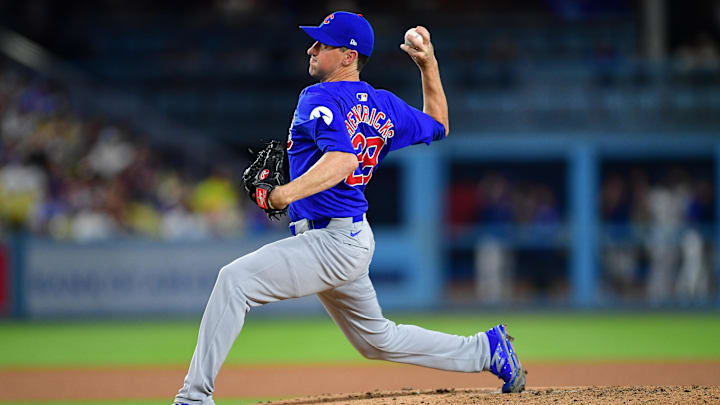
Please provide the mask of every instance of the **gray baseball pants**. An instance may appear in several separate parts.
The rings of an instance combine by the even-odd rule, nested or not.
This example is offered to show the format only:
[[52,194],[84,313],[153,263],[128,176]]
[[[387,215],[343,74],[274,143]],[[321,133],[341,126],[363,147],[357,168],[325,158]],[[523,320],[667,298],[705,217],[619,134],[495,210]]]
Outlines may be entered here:
[[213,405],[214,381],[233,343],[243,327],[246,313],[253,307],[276,301],[316,294],[330,315],[356,349],[365,357],[419,365],[444,370],[468,372],[478,372],[489,368],[490,358],[489,342],[484,332],[465,337],[437,332],[410,325],[398,325],[384,318],[369,276],[369,266],[374,250],[374,240],[371,228],[366,220],[352,223],[352,218],[334,218],[325,229],[307,230],[307,221],[295,223],[297,235],[264,246],[258,250],[237,259],[221,269],[205,310],[200,326],[197,345],[185,381],[176,398],[177,403]]

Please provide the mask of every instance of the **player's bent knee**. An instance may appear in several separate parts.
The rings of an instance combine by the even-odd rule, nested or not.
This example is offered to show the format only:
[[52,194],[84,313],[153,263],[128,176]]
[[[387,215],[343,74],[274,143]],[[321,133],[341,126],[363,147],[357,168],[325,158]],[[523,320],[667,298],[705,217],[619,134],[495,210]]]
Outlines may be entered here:
[[231,288],[236,287],[249,277],[249,272],[247,268],[237,261],[224,266],[220,270],[216,282],[216,286],[222,286],[220,287]]
[[365,335],[363,339],[365,344],[356,347],[365,358],[372,359],[384,359],[388,353],[393,353],[393,338],[395,335],[397,327],[393,322],[388,321],[382,330],[375,333]]
[[363,356],[365,358],[371,360],[379,360],[383,359],[383,357],[382,352],[378,351],[377,349],[371,348],[372,349],[367,349],[359,350],[359,351]]
[[369,345],[361,348],[357,347],[358,351],[366,358],[372,360],[382,360],[387,359],[392,352],[387,344],[368,344]]
[[382,359],[383,352],[377,348],[371,343],[365,339],[359,342],[355,341],[351,342],[357,351],[365,358],[372,360],[378,359]]

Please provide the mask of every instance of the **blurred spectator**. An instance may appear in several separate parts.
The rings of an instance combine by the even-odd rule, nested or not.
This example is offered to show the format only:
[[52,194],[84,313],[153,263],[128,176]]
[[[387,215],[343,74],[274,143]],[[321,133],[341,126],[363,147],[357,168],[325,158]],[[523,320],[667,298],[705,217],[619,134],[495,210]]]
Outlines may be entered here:
[[494,238],[489,237],[478,241],[475,250],[475,291],[476,297],[486,304],[500,304],[506,301],[512,297],[512,292],[514,265],[512,252],[502,243]]
[[[622,243],[616,243],[612,237],[605,242],[605,248],[601,257],[606,271],[605,281],[609,289],[624,295],[632,294],[636,288],[635,284],[638,259],[637,250]],[[613,226],[625,226],[630,223],[632,214],[628,187],[625,181],[620,175],[614,173],[606,176],[602,186],[600,207],[603,221]],[[615,231],[610,234],[616,237],[619,232]]]
[[73,216],[71,226],[71,235],[74,240],[82,242],[105,239],[110,238],[115,233],[115,224],[112,218],[105,212],[95,209],[90,208],[83,209]]
[[709,33],[700,32],[693,41],[679,46],[674,55],[676,71],[680,79],[686,82],[697,85],[705,85],[711,83],[717,83],[720,79],[720,47],[715,39]]
[[33,210],[36,210],[45,198],[46,181],[46,177],[42,170],[35,166],[12,163],[0,168],[0,213],[11,226],[15,228],[21,228],[27,225]]
[[681,254],[682,261],[681,261],[675,289],[676,296],[684,299],[699,300],[710,298],[710,291],[711,279],[710,274],[711,270],[707,258],[705,244],[700,234],[696,230],[690,229],[683,234],[680,244]]
[[238,196],[233,185],[224,173],[216,172],[211,176],[198,183],[192,192],[191,200],[193,208],[204,217],[213,233],[222,236],[231,236],[240,226],[242,220],[237,211],[238,203]]
[[100,132],[98,139],[93,147],[90,151],[87,157],[90,167],[98,174],[104,178],[112,178],[120,173],[132,163],[134,156],[134,150],[131,144],[123,140],[120,131],[113,127],[107,127]]
[[167,212],[162,219],[162,234],[164,238],[174,240],[187,240],[207,238],[210,234],[208,224],[201,215],[196,214],[189,210],[186,205],[178,205]]
[[446,202],[450,208],[448,212],[450,223],[454,226],[475,222],[477,214],[477,208],[480,203],[478,200],[480,197],[480,191],[476,183],[467,181],[460,181],[450,185],[449,201]]
[[663,302],[670,298],[674,279],[674,271],[677,267],[679,255],[676,239],[684,220],[683,215],[683,208],[686,203],[686,196],[683,188],[676,188],[672,189],[660,186],[652,187],[648,200],[650,216],[650,228],[647,242],[650,270],[647,287],[648,299],[652,302]]
[[626,184],[620,176],[616,174],[612,174],[607,177],[603,183],[601,195],[601,209],[603,218],[606,222],[627,224],[630,219],[630,202],[628,196],[628,192]]
[[210,230],[207,222],[200,213],[194,212],[189,201],[190,197],[190,187],[180,179],[177,173],[167,173],[161,177],[158,187],[158,195],[162,206],[167,208],[162,218],[161,233],[165,239],[181,239],[185,240],[192,239],[202,239],[210,236]]
[[688,222],[692,224],[707,224],[712,222],[714,218],[713,215],[714,189],[709,178],[696,178],[691,186],[693,192],[689,195],[689,199],[686,213]]
[[480,212],[477,216],[481,223],[490,224],[501,224],[513,222],[514,213],[520,208],[517,205],[520,200],[513,200],[511,190],[511,186],[506,177],[495,173],[491,173],[483,177],[479,182],[479,189],[481,193],[480,205],[476,209]]

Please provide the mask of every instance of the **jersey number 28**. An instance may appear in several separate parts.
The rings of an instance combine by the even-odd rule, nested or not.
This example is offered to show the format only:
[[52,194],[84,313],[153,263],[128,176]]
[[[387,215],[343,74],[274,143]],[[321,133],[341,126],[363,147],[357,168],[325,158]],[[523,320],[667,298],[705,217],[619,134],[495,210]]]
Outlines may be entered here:
[[370,137],[366,138],[363,134],[358,132],[354,136],[352,140],[352,144],[355,150],[361,149],[357,155],[360,174],[357,174],[357,170],[349,175],[345,181],[349,186],[366,185],[370,181],[375,167],[378,163],[378,159],[385,142],[382,137]]

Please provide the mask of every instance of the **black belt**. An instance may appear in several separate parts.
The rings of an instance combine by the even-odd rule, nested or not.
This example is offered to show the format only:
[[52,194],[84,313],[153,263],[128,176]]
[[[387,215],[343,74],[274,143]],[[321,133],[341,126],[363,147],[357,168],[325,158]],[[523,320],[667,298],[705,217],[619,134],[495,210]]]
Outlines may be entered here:
[[[308,230],[315,229],[322,229],[327,227],[333,218],[321,218],[319,219],[311,220],[307,219],[308,226]],[[356,216],[352,217],[353,223],[360,222],[364,220],[364,213]],[[295,225],[291,225],[290,230],[293,236],[297,235],[296,234],[295,229]]]

